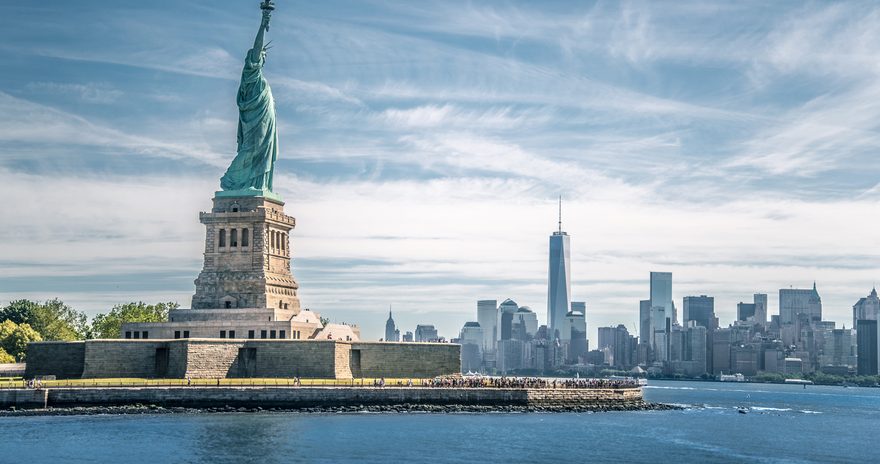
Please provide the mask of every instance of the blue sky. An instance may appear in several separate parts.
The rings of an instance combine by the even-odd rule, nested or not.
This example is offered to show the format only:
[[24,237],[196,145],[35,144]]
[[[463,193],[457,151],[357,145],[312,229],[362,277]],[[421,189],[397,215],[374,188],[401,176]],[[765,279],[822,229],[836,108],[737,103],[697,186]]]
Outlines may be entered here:
[[[379,338],[389,304],[405,331],[420,323],[435,323],[445,336],[455,336],[464,322],[475,318],[477,299],[510,297],[546,317],[547,237],[556,225],[556,196],[564,195],[564,227],[572,236],[572,291],[576,300],[586,300],[591,339],[597,326],[622,323],[635,330],[639,300],[647,297],[649,271],[673,271],[676,305],[685,295],[712,294],[723,325],[734,319],[736,303],[767,292],[774,315],[779,287],[818,285],[827,318],[849,325],[852,305],[879,279],[880,175],[880,6],[872,2],[370,2],[279,2],[268,36],[274,41],[265,70],[277,102],[281,152],[274,183],[298,222],[293,238],[294,268],[304,305],[340,321],[361,323],[365,338]],[[261,18],[256,1],[48,1],[2,3],[0,20],[0,195],[6,204],[0,248],[0,300],[59,297],[92,314],[121,302],[175,300],[187,307],[201,263],[203,232],[196,212],[210,209],[210,198],[235,151],[236,93],[242,62]]]

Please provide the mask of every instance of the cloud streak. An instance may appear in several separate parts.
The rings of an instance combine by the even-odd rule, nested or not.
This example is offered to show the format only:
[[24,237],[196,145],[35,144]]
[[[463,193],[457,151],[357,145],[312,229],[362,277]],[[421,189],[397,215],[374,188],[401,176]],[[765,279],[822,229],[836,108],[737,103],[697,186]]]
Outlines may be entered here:
[[[276,99],[281,142],[275,182],[298,226],[294,234],[294,265],[304,304],[336,319],[359,322],[368,338],[380,338],[388,303],[406,327],[433,322],[449,337],[474,316],[476,299],[511,297],[545,315],[547,236],[555,227],[555,196],[564,195],[564,226],[572,236],[573,296],[587,301],[589,327],[634,322],[650,270],[674,271],[676,301],[688,294],[714,294],[722,323],[732,318],[736,303],[759,291],[774,295],[777,288],[818,284],[831,319],[849,321],[849,309],[877,277],[878,160],[880,8],[867,1],[804,6],[750,2],[600,3],[454,2],[426,6],[410,2],[374,1],[367,3],[325,2],[279,7],[270,32],[275,44],[265,70]],[[63,297],[92,312],[132,299],[178,300],[186,306],[200,262],[203,231],[195,212],[208,209],[220,175],[235,153],[237,81],[260,14],[252,4],[200,1],[158,5],[126,3],[70,5],[53,0],[12,5],[0,21],[0,59],[16,72],[0,74],[0,194],[11,208],[0,245],[0,299]],[[23,26],[40,16],[39,30]]]

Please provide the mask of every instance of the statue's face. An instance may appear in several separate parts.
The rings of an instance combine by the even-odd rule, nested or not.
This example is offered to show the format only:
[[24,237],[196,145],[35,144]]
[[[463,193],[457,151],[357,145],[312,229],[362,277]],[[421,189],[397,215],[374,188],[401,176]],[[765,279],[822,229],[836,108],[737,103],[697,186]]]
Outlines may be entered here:
[[261,63],[264,63],[266,60],[267,54],[266,50],[261,50],[260,55],[260,59]]

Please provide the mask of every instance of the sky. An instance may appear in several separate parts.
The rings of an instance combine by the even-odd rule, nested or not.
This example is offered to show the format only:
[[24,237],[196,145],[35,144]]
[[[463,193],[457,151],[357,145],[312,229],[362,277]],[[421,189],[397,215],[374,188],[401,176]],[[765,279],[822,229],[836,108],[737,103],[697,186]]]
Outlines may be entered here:
[[[557,197],[563,196],[563,227],[571,236],[572,299],[587,302],[588,337],[595,339],[596,327],[622,323],[637,333],[639,300],[648,298],[649,271],[672,271],[676,306],[688,295],[712,295],[722,326],[734,320],[737,303],[768,292],[771,314],[778,314],[778,289],[819,287],[825,318],[850,326],[853,304],[880,279],[880,6],[875,2],[521,2],[279,1],[267,35],[273,42],[264,71],[276,99],[280,146],[274,185],[298,223],[290,239],[302,304],[338,322],[359,323],[364,339],[382,338],[389,307],[402,331],[433,323],[449,339],[476,316],[476,300],[512,298],[546,320],[548,237],[557,226]],[[0,304],[19,298],[58,298],[92,315],[129,301],[190,303],[202,259],[204,232],[197,213],[210,210],[212,196],[236,149],[236,95],[242,62],[260,22],[259,1],[3,1],[0,7],[0,197],[7,207],[0,221]]]

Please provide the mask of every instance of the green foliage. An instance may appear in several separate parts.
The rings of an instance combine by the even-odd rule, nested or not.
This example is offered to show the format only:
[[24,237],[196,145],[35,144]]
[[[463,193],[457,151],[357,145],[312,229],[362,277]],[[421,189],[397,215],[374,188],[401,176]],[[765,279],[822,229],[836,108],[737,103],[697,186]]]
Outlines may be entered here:
[[16,324],[29,323],[33,321],[33,315],[39,305],[38,303],[24,299],[19,299],[11,302],[0,310],[0,321],[10,320]]
[[812,381],[816,384],[825,385],[840,385],[846,380],[844,376],[832,375],[819,372],[813,372],[806,375],[805,374],[805,378]]
[[26,324],[38,332],[44,340],[60,340],[67,341],[85,339],[88,329],[87,319],[84,313],[77,311],[56,298],[52,300],[48,300],[41,304],[28,300],[17,300],[10,303],[0,311],[0,320],[9,320],[16,324]]
[[0,348],[0,363],[15,363],[15,358],[4,350],[3,348]]
[[65,341],[80,340],[86,337],[88,330],[87,318],[84,313],[77,311],[56,298],[45,302],[36,309],[34,320],[30,323],[33,328],[42,335],[44,340],[61,340]]
[[92,321],[90,332],[90,338],[108,339],[119,338],[122,324],[128,322],[167,322],[169,311],[178,308],[179,304],[170,302],[150,305],[143,302],[115,305],[108,314],[98,314]]
[[25,360],[28,342],[39,341],[43,340],[39,333],[26,323],[20,324],[16,324],[10,320],[5,320],[0,325],[0,348],[7,354],[12,356],[19,361]]
[[785,376],[779,373],[771,372],[759,372],[752,380],[757,382],[770,383],[783,383],[785,379]]
[[325,317],[320,317],[320,322],[322,326],[325,326],[330,323],[330,319]]

